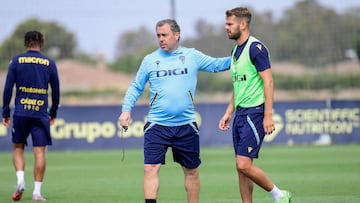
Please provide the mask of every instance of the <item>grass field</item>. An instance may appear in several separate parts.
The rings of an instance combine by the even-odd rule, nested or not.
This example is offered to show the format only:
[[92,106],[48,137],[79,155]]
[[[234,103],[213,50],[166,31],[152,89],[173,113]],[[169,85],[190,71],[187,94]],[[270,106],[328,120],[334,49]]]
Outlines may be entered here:
[[[143,168],[143,160],[142,149],[127,149],[125,153],[125,160],[121,161],[122,154],[121,150],[103,151],[72,151],[62,152],[49,150],[47,156],[47,170],[42,190],[43,195],[47,198],[47,202],[58,203],[139,203],[143,202],[142,184]],[[293,194],[293,203],[360,203],[360,145],[337,145],[320,147],[310,146],[264,146],[261,152],[260,159],[255,161],[255,164],[263,168],[267,174],[279,187],[290,190]],[[202,148],[201,154],[203,163],[200,168],[201,182],[200,203],[240,203],[236,171],[234,167],[234,158],[232,148],[228,147],[220,148]],[[163,203],[186,203],[186,197],[183,185],[183,176],[180,167],[172,161],[171,153],[168,153],[167,162],[161,169],[161,185],[159,193],[158,202]],[[0,203],[12,202],[11,197],[14,190],[16,181],[12,163],[12,154],[7,152],[0,152]],[[28,151],[26,157],[27,165],[25,178],[27,183],[27,189],[24,194],[21,202],[31,202],[31,195],[33,188],[32,170],[33,162],[32,152]],[[254,196],[254,203],[272,202],[272,197],[255,185]]]

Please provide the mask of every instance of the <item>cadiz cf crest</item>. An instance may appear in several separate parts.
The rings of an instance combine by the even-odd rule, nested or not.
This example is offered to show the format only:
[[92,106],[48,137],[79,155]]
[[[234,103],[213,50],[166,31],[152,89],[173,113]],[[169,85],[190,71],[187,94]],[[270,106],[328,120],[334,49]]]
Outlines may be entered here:
[[262,50],[262,45],[261,44],[257,44],[256,46],[261,52]]

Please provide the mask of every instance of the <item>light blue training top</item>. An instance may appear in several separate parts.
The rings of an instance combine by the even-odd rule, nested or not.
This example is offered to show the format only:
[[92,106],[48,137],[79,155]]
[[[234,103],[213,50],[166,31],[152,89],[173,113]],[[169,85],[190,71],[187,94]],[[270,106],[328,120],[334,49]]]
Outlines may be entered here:
[[150,99],[149,102],[150,108],[146,121],[161,125],[168,126],[178,126],[187,124],[195,121],[194,99],[195,95],[198,71],[215,72],[224,71],[230,68],[231,57],[216,58],[208,56],[193,48],[180,47],[175,51],[170,53],[164,51],[160,48],[144,57],[139,69],[134,80],[127,91],[122,106],[122,111],[130,112],[143,92],[146,84],[149,80]]

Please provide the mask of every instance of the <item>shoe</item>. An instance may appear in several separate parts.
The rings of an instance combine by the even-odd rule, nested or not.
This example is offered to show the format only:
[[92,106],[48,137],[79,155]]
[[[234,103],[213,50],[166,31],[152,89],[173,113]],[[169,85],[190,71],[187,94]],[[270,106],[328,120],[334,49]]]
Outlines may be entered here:
[[22,182],[21,183],[17,185],[16,190],[13,194],[12,197],[13,201],[20,201],[22,196],[23,191],[24,193],[25,188],[25,184],[26,183]]
[[286,190],[282,191],[284,195],[284,196],[281,200],[274,202],[277,203],[291,203],[292,198],[292,194],[288,191],[284,191]]
[[35,201],[46,201],[46,200],[43,196],[39,195],[33,195],[32,200]]

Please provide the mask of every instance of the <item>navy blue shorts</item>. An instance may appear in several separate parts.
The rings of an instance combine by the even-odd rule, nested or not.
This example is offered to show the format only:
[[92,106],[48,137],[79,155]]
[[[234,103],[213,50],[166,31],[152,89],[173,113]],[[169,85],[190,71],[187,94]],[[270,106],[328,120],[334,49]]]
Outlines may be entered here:
[[13,119],[12,142],[16,144],[23,144],[27,145],[27,139],[30,134],[31,134],[33,146],[41,146],[52,145],[52,142],[50,134],[50,119],[48,118],[38,118],[26,117],[14,116]]
[[234,148],[236,155],[246,156],[252,158],[258,158],[258,156],[265,134],[263,126],[263,117],[264,119],[263,113],[252,113],[254,114],[242,115],[236,115],[233,122],[233,128],[232,132],[233,136],[233,142]]
[[198,167],[201,163],[200,157],[199,138],[199,131],[196,123],[192,123],[187,125],[179,126],[164,126],[147,122],[144,128],[144,164],[165,164],[165,157],[168,147],[172,147],[173,160],[178,163],[182,166],[189,169],[193,169]]

